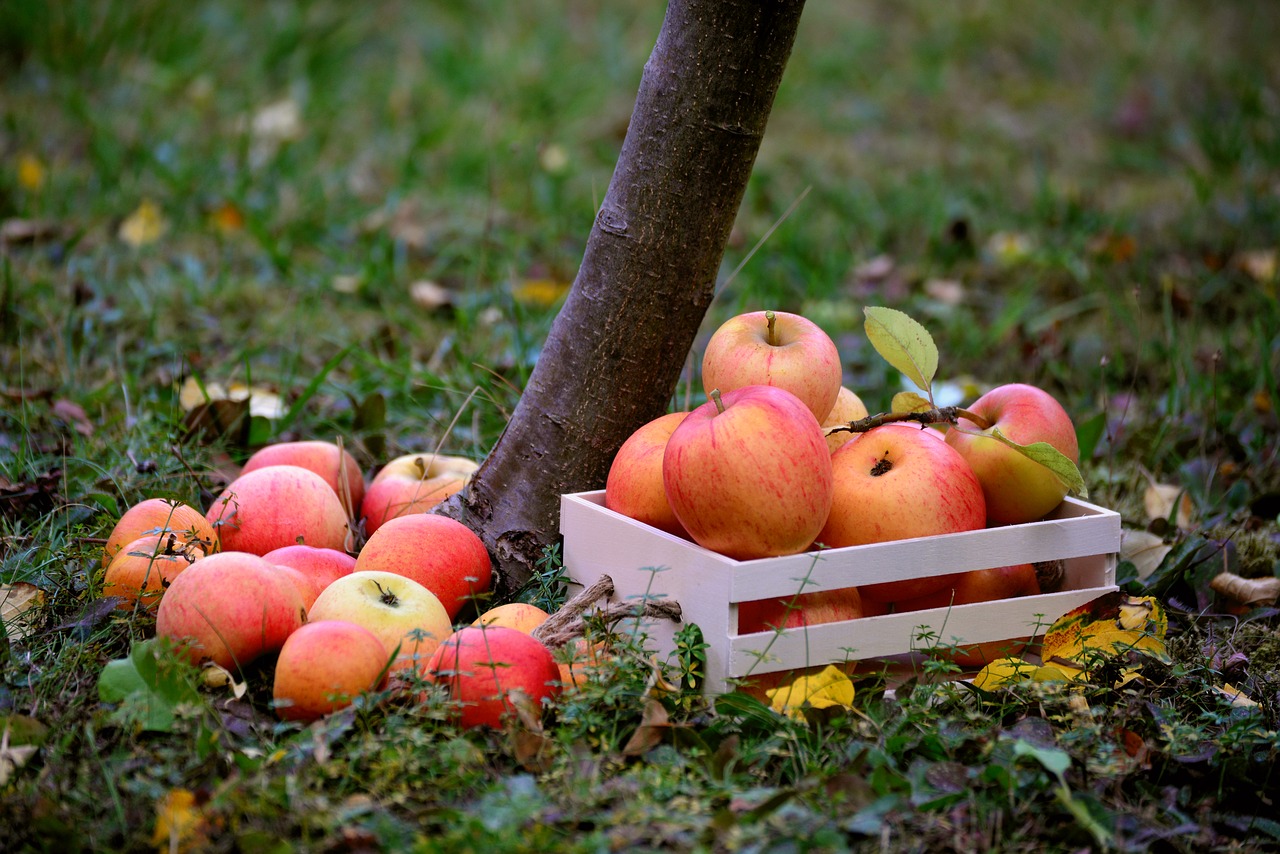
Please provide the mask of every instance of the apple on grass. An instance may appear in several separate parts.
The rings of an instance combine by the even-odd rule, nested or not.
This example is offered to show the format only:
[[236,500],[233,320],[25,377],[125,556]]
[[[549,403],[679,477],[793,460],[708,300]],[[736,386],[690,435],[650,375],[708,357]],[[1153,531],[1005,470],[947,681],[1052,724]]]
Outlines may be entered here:
[[308,617],[310,621],[337,620],[355,623],[371,631],[384,644],[385,660],[395,656],[390,668],[392,672],[423,671],[423,666],[441,643],[454,632],[449,615],[436,595],[413,580],[394,573],[378,571],[356,571],[333,582],[319,595],[309,610]]
[[672,509],[665,493],[662,470],[665,448],[672,433],[689,413],[681,411],[663,415],[638,428],[622,445],[615,456],[608,473],[605,488],[605,506],[609,509],[677,536],[688,537]]
[[302,600],[294,585],[262,557],[244,552],[226,551],[200,559],[176,576],[160,601],[156,624],[157,635],[176,641],[194,663],[207,659],[228,670],[242,669],[260,656],[279,651],[287,637],[307,621]]
[[271,550],[262,556],[274,564],[293,568],[312,578],[321,590],[333,581],[354,571],[356,562],[356,558],[342,550],[312,546],[304,544],[295,544]]
[[283,720],[310,722],[349,705],[359,693],[380,688],[385,680],[388,656],[382,641],[362,625],[339,620],[324,620],[305,624],[287,638],[279,654],[274,672],[273,695],[276,714]]
[[[834,476],[834,496],[831,511],[816,540],[826,547],[837,548],[975,530],[985,526],[986,510],[981,484],[968,464],[936,433],[911,424],[890,423],[860,434],[830,455]],[[875,601],[896,601],[925,595],[948,586],[946,575],[866,585],[862,586],[861,597]]]
[[344,550],[350,533],[347,514],[338,496],[322,477],[307,469],[290,464],[258,468],[233,480],[214,501],[206,513],[206,518],[217,530],[221,548],[230,551],[243,551],[261,555],[279,548],[300,543],[317,547]]
[[1007,438],[1022,446],[1044,441],[1075,463],[1080,462],[1076,432],[1069,416],[1058,401],[1042,389],[1027,384],[1008,384],[992,389],[968,407],[968,411],[986,420],[983,426],[961,417],[956,427],[947,431],[946,440],[971,466],[983,488],[987,505],[987,520],[992,525],[1016,524],[1039,520],[1059,505],[1068,492],[1068,486],[1053,471],[992,437],[993,430],[998,429]]
[[794,394],[775,386],[752,385],[722,394],[713,389],[712,400],[692,411],[671,434],[663,459],[663,486],[674,513],[690,536],[701,546],[739,560],[798,553],[809,547],[831,510],[833,492],[832,459],[815,416]]
[[177,534],[171,532],[164,535],[149,535],[138,538],[116,553],[104,572],[103,596],[120,597],[122,601],[115,606],[120,610],[129,610],[139,603],[145,608],[154,609],[158,604],[165,590],[179,574],[206,555],[199,546],[178,539]]
[[478,626],[492,626],[512,628],[525,633],[530,634],[551,616],[542,609],[529,603],[513,602],[490,608],[480,615],[472,624]]
[[561,690],[560,670],[550,649],[536,639],[515,629],[503,627],[469,626],[458,631],[436,650],[428,665],[431,681],[444,687],[450,700],[456,705],[456,714],[461,725],[468,728],[483,726],[500,727],[505,716],[515,712],[515,703],[527,703],[529,711],[540,716],[543,703],[555,698]]
[[421,513],[389,520],[370,536],[357,557],[356,571],[376,570],[395,573],[412,579],[436,594],[453,620],[468,601],[488,592],[492,579],[492,567],[487,549],[479,537],[463,524],[445,516]]
[[333,442],[314,440],[303,440],[276,443],[262,447],[248,458],[240,474],[244,474],[265,467],[279,465],[294,465],[310,470],[323,478],[339,497],[345,507],[352,511],[348,515],[354,516],[354,511],[361,506],[365,490],[362,470],[354,457],[346,450]]
[[107,538],[101,563],[105,570],[111,561],[125,546],[143,536],[173,532],[180,540],[196,545],[205,553],[213,551],[217,542],[217,532],[200,511],[195,508],[177,501],[163,498],[150,498],[139,502],[128,509],[120,518]]
[[385,465],[372,480],[360,507],[367,534],[371,535],[390,519],[427,511],[464,487],[479,465],[468,458],[430,454],[409,454],[397,457]]
[[786,312],[756,311],[737,315],[724,322],[709,338],[702,360],[702,377],[705,390],[718,389],[723,393],[751,385],[772,385],[794,393],[820,422],[826,417],[835,404],[842,380],[841,360],[835,344],[821,328],[803,316]]

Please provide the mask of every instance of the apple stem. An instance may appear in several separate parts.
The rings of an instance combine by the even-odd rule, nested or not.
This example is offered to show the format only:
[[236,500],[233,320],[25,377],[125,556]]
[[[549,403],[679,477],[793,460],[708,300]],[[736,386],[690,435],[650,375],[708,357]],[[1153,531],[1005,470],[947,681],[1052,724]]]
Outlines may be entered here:
[[765,315],[767,322],[767,330],[766,341],[771,346],[778,346],[776,334],[776,318],[775,313],[771,310],[766,310]]
[[378,590],[380,595],[379,597],[381,602],[389,606],[396,606],[399,602],[398,598],[392,591],[384,589],[376,580],[374,584]]
[[715,404],[717,410],[717,414],[721,414],[726,411],[721,398],[721,392],[717,387],[709,392],[709,396]]
[[919,423],[923,426],[941,423],[956,425],[961,417],[971,422],[979,429],[984,430],[992,426],[991,422],[981,416],[957,406],[948,406],[919,411],[907,412],[881,413],[844,424],[827,427],[824,432],[829,435],[841,432],[863,433],[888,423],[909,422]]

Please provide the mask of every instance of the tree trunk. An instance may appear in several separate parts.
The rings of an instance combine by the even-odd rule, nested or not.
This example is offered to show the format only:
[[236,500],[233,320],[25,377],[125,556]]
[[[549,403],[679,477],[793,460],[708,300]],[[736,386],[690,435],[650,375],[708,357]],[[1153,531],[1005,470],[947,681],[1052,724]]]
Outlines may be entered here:
[[616,450],[637,427],[666,412],[697,331],[714,296],[717,273],[795,36],[804,0],[671,0],[658,39],[644,69],[632,117],[609,188],[594,223],[575,282],[552,328],[509,424],[467,489],[440,508],[479,533],[495,559],[499,592],[511,592],[528,580],[544,546],[558,539],[559,494],[601,488]]

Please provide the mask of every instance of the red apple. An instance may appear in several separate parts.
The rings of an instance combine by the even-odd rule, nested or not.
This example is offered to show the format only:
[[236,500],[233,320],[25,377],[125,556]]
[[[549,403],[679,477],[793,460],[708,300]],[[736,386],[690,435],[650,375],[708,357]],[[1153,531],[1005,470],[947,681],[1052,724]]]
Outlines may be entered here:
[[269,551],[262,556],[273,564],[291,567],[314,579],[320,590],[336,579],[355,571],[356,558],[343,551],[331,548],[323,548],[302,544],[294,544]]
[[738,633],[744,634],[808,626],[860,618],[865,615],[859,589],[850,587],[826,591],[816,591],[795,596],[744,602],[738,605]]
[[942,576],[948,583],[941,589],[931,594],[894,603],[894,612],[911,611],[962,605],[1041,594],[1040,588],[1034,566],[1030,563],[1011,566],[970,571]]
[[290,635],[281,649],[274,672],[273,695],[276,713],[281,719],[308,722],[350,705],[358,694],[381,687],[387,664],[387,654],[382,642],[366,628],[350,622],[327,620],[306,624]]
[[199,546],[181,540],[173,532],[163,535],[149,535],[138,538],[116,553],[104,572],[103,596],[120,597],[121,601],[115,606],[120,610],[131,610],[137,602],[147,609],[155,609],[165,590],[179,574],[205,555]]
[[[845,425],[868,416],[868,410],[858,395],[843,385],[839,391],[836,401],[828,415],[822,420],[821,425],[825,432],[828,428]],[[854,433],[846,431],[825,434],[829,449],[833,452],[854,437]]]
[[796,395],[819,421],[827,416],[835,404],[842,380],[841,360],[834,342],[821,328],[803,316],[785,312],[756,311],[738,315],[724,322],[711,336],[703,356],[702,374],[705,391],[717,388],[723,393],[750,385],[770,385],[785,389]]
[[967,408],[990,424],[982,429],[965,418],[946,434],[946,441],[966,459],[977,475],[985,494],[988,522],[994,525],[1023,523],[1041,519],[1061,503],[1067,492],[1067,485],[1050,470],[989,435],[995,427],[1006,437],[1022,446],[1045,441],[1074,462],[1079,462],[1077,437],[1069,416],[1057,400],[1041,389],[1026,384],[1008,384],[992,389]]
[[102,559],[104,570],[123,547],[143,536],[174,532],[182,541],[194,544],[207,553],[213,551],[217,542],[217,534],[201,512],[193,507],[173,500],[162,498],[150,498],[133,505],[122,515],[107,538]]
[[664,457],[663,480],[669,503],[684,528],[697,544],[737,560],[798,553],[809,547],[830,512],[832,497],[832,458],[814,415],[794,394],[775,386],[753,385],[718,396],[691,412],[670,436]]
[[437,649],[428,666],[432,681],[445,686],[451,700],[458,705],[458,721],[467,728],[482,726],[500,727],[504,715],[513,712],[516,692],[522,693],[536,712],[544,702],[555,698],[560,693],[560,670],[551,652],[544,644],[528,635],[511,628],[469,626],[458,631]]
[[610,467],[605,486],[605,507],[674,535],[687,538],[667,499],[663,483],[662,467],[665,448],[670,435],[689,413],[683,411],[663,415],[638,428],[620,447]]
[[321,476],[343,502],[343,506],[353,511],[361,506],[365,490],[362,470],[353,456],[335,443],[316,440],[303,440],[277,443],[263,447],[249,457],[242,470],[242,474],[266,467],[280,465],[295,465],[309,470]]
[[[832,510],[816,541],[834,548],[974,530],[984,527],[986,512],[981,485],[964,459],[936,434],[907,424],[888,424],[860,434],[831,455],[835,483]],[[945,575],[863,586],[860,591],[864,599],[892,601],[925,595],[947,586]]]
[[385,649],[384,662],[394,654],[391,671],[421,670],[434,651],[453,631],[449,616],[437,597],[417,582],[394,573],[375,571],[358,571],[333,581],[320,595],[311,606],[308,616],[311,621],[342,620],[363,626],[379,638]]
[[371,536],[389,519],[424,512],[463,488],[479,465],[468,458],[430,454],[408,454],[395,458],[380,470],[371,483],[361,506],[361,514],[365,520],[365,532]]
[[275,571],[291,583],[298,592],[304,610],[309,610],[315,600],[325,587],[319,580],[293,567],[281,564],[273,564]]
[[307,620],[298,591],[275,567],[259,556],[242,552],[226,551],[198,560],[175,578],[161,600],[157,616],[156,635],[184,642],[185,654],[194,662],[208,659],[227,669],[243,668],[260,656],[278,651],[289,635]]
[[336,493],[318,474],[297,466],[283,465],[260,468],[236,478],[210,506],[205,518],[217,529],[222,549],[263,555],[275,549],[300,543],[322,548],[344,549],[349,534],[348,517]]
[[467,600],[488,592],[492,579],[492,567],[487,549],[479,537],[463,524],[445,516],[422,513],[388,520],[368,539],[357,558],[356,571],[376,570],[396,573],[415,580],[437,595],[452,618],[456,617]]

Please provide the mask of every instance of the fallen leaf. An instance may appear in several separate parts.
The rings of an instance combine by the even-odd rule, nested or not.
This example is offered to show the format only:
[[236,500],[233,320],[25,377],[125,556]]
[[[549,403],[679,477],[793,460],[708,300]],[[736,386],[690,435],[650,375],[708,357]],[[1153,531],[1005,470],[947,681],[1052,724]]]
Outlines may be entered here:
[[3,625],[4,631],[10,640],[20,640],[30,635],[34,628],[35,618],[34,610],[44,603],[44,594],[38,587],[27,582],[16,582],[11,584],[0,584],[0,621]]
[[121,222],[117,235],[126,243],[136,248],[153,243],[160,239],[168,230],[168,223],[158,205],[150,199],[144,199],[134,211]]
[[1234,264],[1256,281],[1265,284],[1276,281],[1278,266],[1276,249],[1258,249],[1241,252],[1234,257]]
[[1172,546],[1165,544],[1161,537],[1144,530],[1133,530],[1127,529],[1122,531],[1119,558],[1133,564],[1139,579],[1146,579],[1161,565],[1168,553],[1172,550]]
[[894,259],[888,255],[878,255],[864,262],[855,267],[854,274],[857,279],[873,282],[882,280],[888,277],[895,269]]
[[973,678],[972,683],[975,687],[989,691],[1007,685],[1024,681],[1043,682],[1053,682],[1068,681],[1071,677],[1062,668],[1050,666],[1042,666],[1014,657],[1006,657],[990,662]]
[[1154,597],[1133,597],[1117,592],[1105,595],[1071,611],[1054,622],[1045,635],[1041,653],[1044,662],[1065,661],[1078,665],[1090,663],[1098,655],[1109,657],[1137,649],[1162,660],[1168,660],[1164,639],[1168,624],[1163,609]]
[[237,233],[243,230],[245,223],[244,215],[236,205],[229,201],[224,201],[212,210],[208,217],[209,222],[215,231],[227,235]]
[[178,788],[166,793],[156,804],[156,820],[151,841],[159,852],[184,852],[201,850],[208,846],[209,824],[197,802],[196,794],[189,790]]
[[0,737],[0,789],[6,786],[13,773],[27,763],[38,751],[38,747],[34,745],[9,745],[8,740],[8,731],[6,730]]
[[193,374],[184,381],[179,391],[179,400],[184,410],[189,412],[202,405],[222,400],[234,402],[248,401],[250,415],[274,420],[283,417],[286,411],[283,399],[273,391],[264,386],[248,386],[242,383],[233,383],[227,387],[218,382],[202,383]]
[[651,697],[646,700],[641,722],[624,747],[623,754],[629,756],[639,756],[662,743],[671,726],[668,712],[661,702]]
[[9,218],[0,223],[0,245],[8,246],[35,243],[56,238],[61,232],[61,226],[53,220],[38,220],[15,218]]
[[412,283],[409,287],[410,298],[417,306],[429,310],[437,310],[450,308],[454,306],[454,295],[450,290],[432,281],[426,280],[422,280]]
[[803,721],[803,707],[808,706],[814,708],[828,708],[836,706],[852,708],[855,692],[854,686],[849,676],[834,665],[828,665],[816,674],[800,676],[792,682],[767,691],[766,693],[773,711]]
[[562,145],[555,143],[542,146],[539,152],[539,164],[543,170],[552,175],[562,175],[569,166],[569,154]]
[[546,308],[554,305],[568,293],[570,287],[569,283],[548,279],[528,279],[513,287],[512,294],[517,301],[523,304]]
[[4,717],[0,725],[0,789],[4,788],[15,771],[22,767],[38,750],[47,736],[48,727],[37,719],[22,715],[11,714]]
[[986,244],[986,255],[990,261],[1001,267],[1011,267],[1021,263],[1030,258],[1035,249],[1034,241],[1029,235],[1013,232],[998,232],[991,235]]
[[36,156],[28,152],[24,152],[18,156],[16,173],[19,186],[29,192],[37,192],[44,187],[47,176],[47,169],[41,160]]
[[1209,585],[1211,589],[1236,604],[1254,607],[1274,605],[1280,596],[1280,578],[1273,576],[1258,578],[1246,578],[1230,572],[1221,572],[1210,580]]
[[303,130],[301,109],[297,102],[289,97],[272,103],[260,108],[251,121],[250,130],[256,142],[274,144],[291,141],[301,138]]
[[73,425],[74,429],[83,436],[92,436],[94,432],[94,427],[83,408],[78,404],[65,399],[59,399],[54,402],[51,408],[52,414]]
[[1152,482],[1144,492],[1144,506],[1149,520],[1174,518],[1177,527],[1188,531],[1194,524],[1194,506],[1189,494],[1181,486]]
[[1240,689],[1229,683],[1225,683],[1221,686],[1215,686],[1214,691],[1223,696],[1234,706],[1245,708],[1252,708],[1260,706],[1257,702],[1252,699]]
[[951,307],[960,306],[965,300],[965,288],[959,280],[949,279],[930,279],[924,283],[924,291],[929,297],[942,304]]

